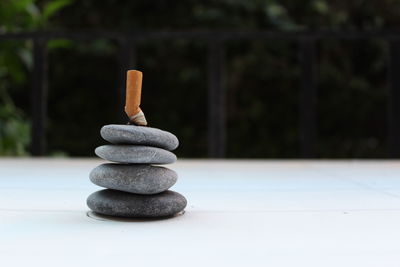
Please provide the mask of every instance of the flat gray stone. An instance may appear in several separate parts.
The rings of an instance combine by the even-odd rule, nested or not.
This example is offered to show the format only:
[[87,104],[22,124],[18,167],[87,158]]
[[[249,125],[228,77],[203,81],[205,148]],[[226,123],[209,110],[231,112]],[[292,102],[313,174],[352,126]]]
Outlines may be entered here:
[[159,148],[146,146],[124,145],[103,145],[95,149],[95,154],[101,158],[114,162],[123,163],[151,164],[168,164],[176,162],[176,155],[166,150]]
[[141,195],[108,189],[98,191],[90,195],[87,200],[88,207],[95,212],[106,215],[124,217],[153,217],[151,218],[171,216],[183,211],[187,204],[186,199],[180,194],[173,191],[165,191],[165,192],[153,195]]
[[108,163],[100,165],[91,171],[89,176],[91,181],[95,184],[106,188],[139,194],[156,194],[165,191],[175,184],[177,180],[177,175],[175,171],[160,166],[142,165],[125,165]]
[[111,125],[106,125],[102,127],[100,133],[103,138],[111,143],[116,144],[131,144],[140,145],[153,146],[161,148],[172,151],[178,147],[179,142],[176,136],[171,133],[155,128],[147,127],[143,126],[127,125],[119,125],[113,124]]

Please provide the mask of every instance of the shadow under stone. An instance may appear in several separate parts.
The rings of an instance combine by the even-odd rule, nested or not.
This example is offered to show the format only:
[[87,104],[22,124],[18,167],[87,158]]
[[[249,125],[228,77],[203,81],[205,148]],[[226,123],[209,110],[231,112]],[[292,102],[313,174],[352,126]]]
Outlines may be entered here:
[[139,217],[135,218],[127,217],[121,217],[105,215],[101,214],[91,211],[87,211],[86,214],[89,218],[100,221],[107,221],[128,222],[141,222],[158,221],[163,220],[170,219],[181,216],[186,212],[182,211],[176,214],[171,216],[157,217],[151,218],[153,217]]

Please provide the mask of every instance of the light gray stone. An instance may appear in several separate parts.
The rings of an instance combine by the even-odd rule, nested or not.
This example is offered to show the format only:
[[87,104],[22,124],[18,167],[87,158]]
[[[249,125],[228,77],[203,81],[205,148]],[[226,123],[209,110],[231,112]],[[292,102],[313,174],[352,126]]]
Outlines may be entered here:
[[147,127],[143,126],[127,125],[119,125],[113,124],[111,125],[106,125],[101,128],[100,134],[105,140],[110,142],[114,144],[133,144],[140,145],[153,146],[161,148],[172,151],[178,147],[179,143],[177,137],[171,133],[155,128]]
[[90,195],[87,200],[88,207],[95,212],[106,215],[124,217],[138,217],[136,218],[147,217],[154,218],[171,216],[183,211],[187,204],[186,199],[180,194],[173,191],[167,191],[153,195],[141,195],[108,189],[98,191]]
[[107,163],[99,166],[92,170],[90,174],[90,180],[95,184],[106,188],[139,194],[156,194],[165,191],[175,184],[177,180],[177,175],[174,171],[164,167],[147,165],[126,165]]
[[113,161],[111,162],[126,163],[149,164],[168,164],[176,162],[176,155],[166,150],[154,147],[145,146],[125,145],[103,145],[95,149],[95,154],[100,157],[106,160]]

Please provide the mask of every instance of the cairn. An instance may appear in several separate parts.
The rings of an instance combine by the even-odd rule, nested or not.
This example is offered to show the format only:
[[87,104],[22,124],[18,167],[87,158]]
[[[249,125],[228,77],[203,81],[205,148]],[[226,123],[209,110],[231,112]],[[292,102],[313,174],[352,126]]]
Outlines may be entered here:
[[156,128],[146,127],[147,122],[143,112],[140,107],[142,83],[142,72],[130,69],[127,73],[126,100],[125,111],[129,119],[129,125],[122,125],[114,124],[102,126],[100,133],[103,138],[112,144],[100,146],[95,149],[95,154],[101,158],[113,162],[100,165],[91,171],[90,180],[95,184],[107,188],[96,192],[90,195],[87,200],[87,205],[96,213],[113,216],[128,217],[148,217],[152,218],[172,216],[184,210],[187,204],[185,197],[168,189],[176,183],[177,175],[174,171],[157,165],[174,163],[177,157],[171,152],[178,147],[179,142],[176,136],[168,132]]
[[171,151],[178,147],[178,139],[171,133],[154,128],[130,125],[105,125],[100,132],[102,137],[112,145],[104,145],[96,148],[95,154],[101,158],[116,163],[109,163],[101,164],[90,172],[90,180],[97,185],[108,189],[97,191],[88,197],[87,204],[93,211],[100,214],[124,217],[166,217],[174,215],[182,211],[186,207],[187,201],[181,194],[167,190],[177,182],[177,174],[173,170],[155,165],[168,164],[176,162],[176,156]]

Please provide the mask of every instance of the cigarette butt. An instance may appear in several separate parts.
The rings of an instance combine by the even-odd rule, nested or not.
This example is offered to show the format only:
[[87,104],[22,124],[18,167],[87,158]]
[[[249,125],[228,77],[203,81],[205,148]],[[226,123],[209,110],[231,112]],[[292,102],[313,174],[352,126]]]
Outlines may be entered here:
[[142,126],[146,126],[147,124],[144,114],[140,108],[141,97],[142,81],[143,76],[141,71],[134,70],[127,71],[126,94],[126,98],[125,111],[131,123]]

